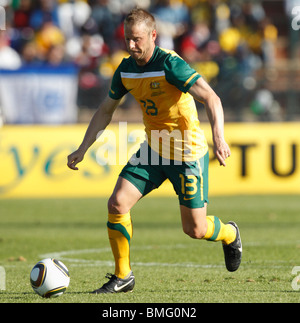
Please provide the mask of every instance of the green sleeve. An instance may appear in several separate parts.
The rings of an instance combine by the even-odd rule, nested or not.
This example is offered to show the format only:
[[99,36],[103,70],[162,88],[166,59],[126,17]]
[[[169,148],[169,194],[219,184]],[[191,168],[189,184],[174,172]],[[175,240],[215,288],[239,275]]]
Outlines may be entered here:
[[121,99],[128,91],[127,90],[124,86],[121,79],[120,69],[120,65],[115,72],[112,79],[111,86],[109,93],[110,98],[117,100]]
[[166,80],[171,84],[175,86],[180,90],[185,93],[189,90],[192,85],[202,76],[199,74],[186,63],[183,59],[178,56],[173,56],[169,55],[165,62],[165,70]]

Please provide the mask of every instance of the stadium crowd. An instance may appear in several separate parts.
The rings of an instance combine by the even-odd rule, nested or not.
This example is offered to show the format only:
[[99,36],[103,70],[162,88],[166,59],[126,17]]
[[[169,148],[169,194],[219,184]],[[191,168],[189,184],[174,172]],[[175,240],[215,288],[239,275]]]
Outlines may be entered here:
[[[0,5],[6,9],[6,31],[1,31],[0,44],[0,68],[16,69],[23,65],[41,65],[46,64],[56,66],[63,64],[75,64],[79,69],[78,107],[96,108],[107,89],[115,68],[123,57],[127,55],[123,38],[123,18],[133,7],[138,6],[148,10],[156,17],[159,36],[157,44],[162,47],[175,50],[210,82],[222,98],[224,106],[234,110],[239,108],[242,101],[244,104],[250,92],[252,101],[254,91],[258,85],[255,74],[262,67],[272,67],[275,60],[275,44],[278,37],[278,29],[266,14],[261,1],[219,0],[83,0],[65,1],[61,0],[0,0]],[[253,109],[261,108],[256,105]]]

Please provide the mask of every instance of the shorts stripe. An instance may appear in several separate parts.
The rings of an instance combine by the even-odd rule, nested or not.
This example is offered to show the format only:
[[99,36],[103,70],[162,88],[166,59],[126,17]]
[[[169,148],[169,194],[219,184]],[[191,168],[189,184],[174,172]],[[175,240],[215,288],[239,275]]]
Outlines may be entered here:
[[203,189],[203,180],[202,169],[200,163],[199,159],[198,161],[197,159],[197,164],[199,168],[199,174],[201,181],[200,188],[201,196],[201,200],[202,202],[204,198]]

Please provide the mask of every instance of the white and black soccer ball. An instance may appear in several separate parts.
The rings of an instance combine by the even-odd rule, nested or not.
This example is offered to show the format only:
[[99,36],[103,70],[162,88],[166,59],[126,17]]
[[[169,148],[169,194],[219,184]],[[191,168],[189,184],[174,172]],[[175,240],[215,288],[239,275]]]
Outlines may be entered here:
[[47,258],[40,261],[35,265],[31,271],[30,276],[30,282],[33,289],[37,294],[41,296],[46,298],[55,297],[61,296],[65,291],[69,285],[70,279],[69,273],[67,268],[61,261],[51,258]]

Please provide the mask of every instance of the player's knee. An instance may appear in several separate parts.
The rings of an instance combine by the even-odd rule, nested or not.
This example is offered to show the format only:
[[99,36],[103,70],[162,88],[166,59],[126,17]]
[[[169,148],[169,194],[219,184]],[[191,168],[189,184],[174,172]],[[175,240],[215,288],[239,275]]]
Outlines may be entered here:
[[129,212],[129,210],[126,204],[122,202],[122,198],[113,194],[109,199],[108,202],[107,206],[108,208],[108,212],[114,214],[125,214]]
[[183,228],[184,233],[191,237],[191,238],[196,239],[203,239],[206,233],[207,228],[195,227],[191,227],[187,228]]
[[188,226],[183,228],[184,233],[186,234],[193,239],[203,239],[206,233],[207,229],[208,228],[204,226],[198,227],[200,226]]

